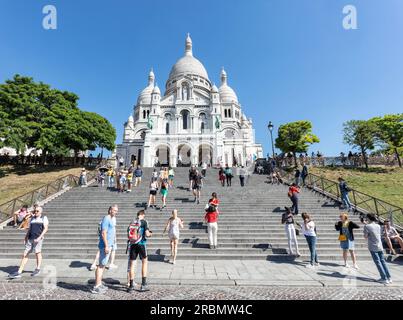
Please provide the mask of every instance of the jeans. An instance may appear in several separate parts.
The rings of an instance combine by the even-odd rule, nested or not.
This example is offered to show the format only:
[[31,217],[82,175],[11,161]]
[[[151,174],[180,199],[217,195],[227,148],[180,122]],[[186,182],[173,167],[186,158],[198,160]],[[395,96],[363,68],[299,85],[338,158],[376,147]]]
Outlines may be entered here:
[[208,236],[209,242],[211,246],[217,246],[217,236],[218,226],[217,222],[213,222],[211,223],[207,223],[208,231]]
[[313,262],[318,263],[318,259],[316,249],[316,236],[309,236],[305,235],[305,237],[307,241],[310,252],[310,262],[312,266],[315,263]]
[[82,185],[80,186],[87,185],[87,180],[86,176],[81,176],[80,179],[80,183],[78,184]]
[[294,195],[290,198],[292,202],[292,204],[291,211],[295,213],[293,214],[297,214],[299,213],[298,206],[298,197]]
[[243,188],[244,184],[244,180],[245,180],[244,176],[240,176],[240,184]]
[[342,193],[341,196],[344,207],[349,210],[351,208],[351,204],[348,196],[348,193]]
[[287,235],[288,241],[289,253],[292,254],[294,253],[292,249],[292,245],[293,243],[297,254],[299,253],[298,242],[297,243],[296,233],[295,229],[294,224],[285,224],[285,230]]
[[383,251],[376,252],[374,251],[370,251],[371,255],[376,266],[379,272],[382,279],[382,280],[386,280],[391,278],[391,276],[385,260],[383,255]]
[[114,177],[110,176],[108,178],[108,188],[112,188],[114,184]]

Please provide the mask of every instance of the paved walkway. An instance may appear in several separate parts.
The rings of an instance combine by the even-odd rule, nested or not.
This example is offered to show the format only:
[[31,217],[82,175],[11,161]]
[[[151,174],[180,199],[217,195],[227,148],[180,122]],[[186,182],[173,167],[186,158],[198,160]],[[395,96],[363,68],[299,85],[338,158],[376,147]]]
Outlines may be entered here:
[[[377,288],[386,286],[374,281],[380,278],[375,265],[371,262],[361,262],[359,271],[352,269],[346,268],[334,262],[322,262],[320,266],[314,269],[306,268],[306,262],[295,261],[291,263],[253,260],[239,260],[235,261],[229,260],[178,260],[175,266],[164,262],[149,262],[149,273],[148,277],[150,286],[163,285],[192,285],[199,286],[203,285],[218,286],[270,286],[293,287],[358,287]],[[7,277],[8,273],[16,271],[19,261],[11,260],[0,260],[0,283],[27,283],[31,282],[40,283],[51,283],[62,282],[70,284],[78,284],[87,285],[94,281],[94,272],[88,270],[90,261],[52,260],[45,260],[42,269],[42,274],[32,279],[30,275],[35,267],[34,260],[31,259],[28,263],[22,279],[9,281]],[[104,277],[105,282],[109,284],[126,284],[127,260],[115,261],[119,268],[115,270],[106,270]],[[393,280],[393,284],[387,286],[403,288],[403,266],[396,261],[388,264]],[[139,283],[141,278],[140,268],[142,263],[137,263],[136,279]]]

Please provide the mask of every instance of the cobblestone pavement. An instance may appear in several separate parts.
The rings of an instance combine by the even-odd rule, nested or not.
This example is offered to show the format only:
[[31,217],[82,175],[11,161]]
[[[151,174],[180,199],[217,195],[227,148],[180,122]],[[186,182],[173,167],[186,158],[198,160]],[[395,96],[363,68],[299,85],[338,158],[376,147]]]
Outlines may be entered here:
[[4,283],[0,284],[0,297],[5,300],[25,299],[34,300],[146,300],[283,300],[287,299],[296,300],[386,300],[403,300],[403,288],[390,288],[386,287],[372,288],[358,288],[350,289],[337,287],[320,287],[307,289],[306,287],[266,287],[246,286],[242,287],[232,286],[173,286],[169,285],[155,286],[150,286],[150,292],[139,292],[127,293],[124,287],[119,285],[109,285],[109,290],[103,295],[97,295],[91,294],[89,285],[70,284],[59,282],[55,288],[47,289],[43,289],[42,285],[37,283]]

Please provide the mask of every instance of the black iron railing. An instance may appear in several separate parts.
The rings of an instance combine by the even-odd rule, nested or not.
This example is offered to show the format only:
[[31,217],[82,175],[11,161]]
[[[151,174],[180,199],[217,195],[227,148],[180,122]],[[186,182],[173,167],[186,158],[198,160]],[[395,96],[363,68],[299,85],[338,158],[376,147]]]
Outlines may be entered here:
[[[351,189],[349,196],[350,201],[353,206],[358,212],[367,213],[373,213],[383,220],[384,219],[392,219],[394,224],[400,227],[403,227],[403,208],[397,206],[377,198],[354,189]],[[305,180],[305,186],[314,191],[318,192],[339,202],[342,202],[339,184],[336,182],[314,174],[309,173]],[[284,182],[290,184],[295,181],[294,174],[295,173],[282,171]]]
[[[14,212],[15,212],[24,205],[32,206],[36,203],[43,201],[61,191],[69,187],[75,187],[79,186],[79,177],[71,174],[62,177],[48,184],[42,186],[21,196],[8,201],[0,205],[0,223],[5,221],[12,217]],[[97,171],[91,171],[87,173],[87,182],[92,180],[97,176]]]

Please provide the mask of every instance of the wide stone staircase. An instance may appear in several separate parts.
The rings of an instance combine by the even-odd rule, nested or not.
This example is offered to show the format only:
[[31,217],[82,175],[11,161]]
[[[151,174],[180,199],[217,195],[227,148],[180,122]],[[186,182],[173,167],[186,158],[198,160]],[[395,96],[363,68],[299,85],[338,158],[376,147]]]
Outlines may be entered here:
[[[184,220],[185,227],[181,232],[178,259],[245,259],[286,260],[295,258],[287,255],[287,239],[281,220],[281,215],[284,211],[284,206],[291,206],[287,194],[287,186],[267,184],[267,176],[254,174],[250,176],[245,187],[241,188],[237,175],[233,178],[232,187],[222,187],[218,179],[218,170],[209,168],[205,181],[200,205],[193,202],[194,198],[188,189],[188,168],[175,168],[175,186],[169,190],[167,206],[164,210],[148,209],[146,217],[154,236],[148,240],[148,252],[151,260],[162,260],[170,255],[168,235],[161,235],[166,223],[171,214],[172,209],[178,209],[180,218]],[[109,206],[116,203],[120,207],[117,219],[118,248],[117,259],[126,259],[126,228],[139,209],[143,209],[148,199],[150,178],[152,169],[145,168],[143,182],[130,193],[119,193],[94,184],[84,188],[75,188],[47,204],[43,209],[50,222],[50,227],[43,246],[43,257],[50,259],[71,259],[92,260],[96,252],[98,240],[97,230],[99,221],[107,212]],[[300,198],[300,212],[309,212],[317,224],[318,240],[318,255],[320,261],[341,260],[341,251],[334,225],[338,218],[340,211],[336,202],[316,193],[303,188]],[[204,218],[204,207],[213,192],[217,192],[221,203],[219,207],[218,249],[208,249],[208,237]],[[16,259],[21,257],[24,232],[8,227],[0,232],[0,256],[4,259]],[[356,252],[359,260],[371,260],[361,228],[355,232],[355,242]],[[297,259],[307,260],[310,254],[304,237],[300,235],[298,239],[302,256]],[[157,206],[161,208],[161,195],[157,194]],[[358,214],[350,218],[359,223]],[[302,222],[300,215],[295,220]]]

